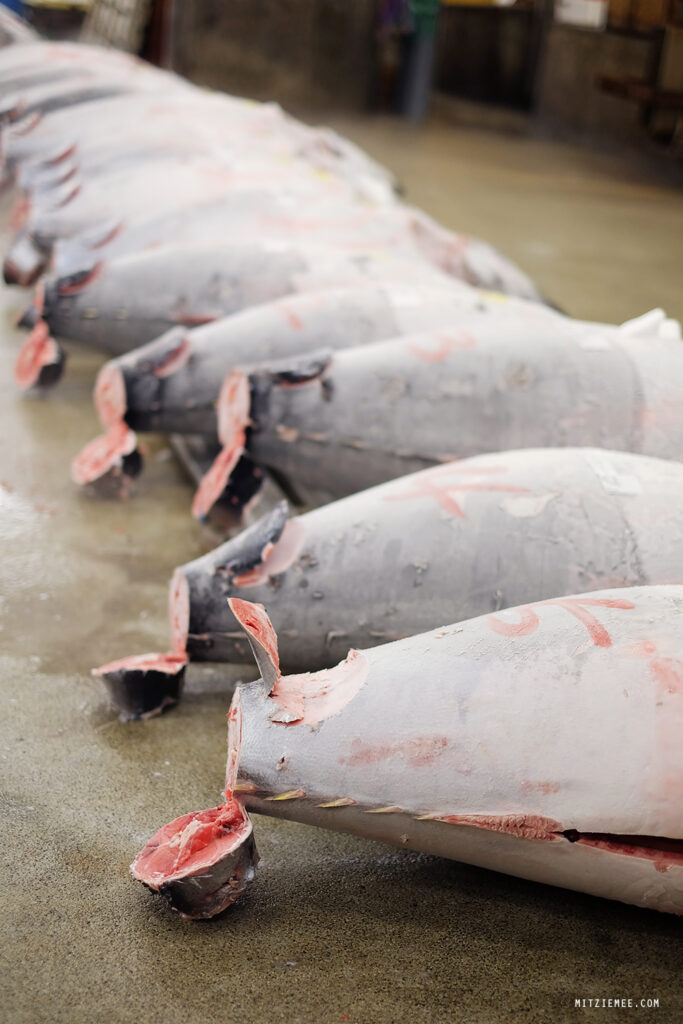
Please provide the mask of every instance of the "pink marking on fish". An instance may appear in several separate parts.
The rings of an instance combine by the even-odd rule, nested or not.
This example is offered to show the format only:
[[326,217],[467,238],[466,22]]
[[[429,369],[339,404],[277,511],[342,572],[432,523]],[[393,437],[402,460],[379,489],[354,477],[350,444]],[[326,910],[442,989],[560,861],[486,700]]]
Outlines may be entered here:
[[516,623],[507,622],[490,615],[488,621],[490,628],[501,635],[510,637],[529,636],[537,631],[539,624],[539,618],[532,608],[555,605],[563,608],[584,624],[595,646],[608,647],[612,646],[612,641],[606,629],[585,606],[590,606],[626,610],[633,610],[636,606],[626,599],[594,599],[581,597],[550,599],[522,607],[520,621]]
[[420,767],[433,764],[448,745],[448,737],[439,735],[410,739],[379,745],[371,745],[359,740],[352,740],[350,754],[339,759],[340,763],[353,767],[364,765],[374,765],[393,758],[401,758],[411,767]]
[[189,590],[186,578],[181,569],[176,569],[173,575],[169,591],[169,615],[173,653],[184,654],[186,650],[189,627],[190,609]]
[[461,331],[455,334],[439,333],[434,336],[438,344],[433,348],[425,347],[414,342],[407,342],[407,348],[416,356],[424,361],[432,364],[444,361],[453,351],[470,350],[476,347],[476,339],[466,331]]
[[[519,494],[528,494],[530,489],[513,485],[498,484],[486,482],[445,481],[441,479],[448,473],[460,473],[464,470],[458,465],[438,466],[418,475],[412,482],[408,490],[383,496],[383,500],[388,501],[406,500],[421,497],[432,497],[447,514],[455,518],[465,518],[465,513],[455,495],[470,492],[495,492]],[[489,467],[483,471],[470,467],[469,472],[484,472],[488,474],[506,471],[499,467]]]

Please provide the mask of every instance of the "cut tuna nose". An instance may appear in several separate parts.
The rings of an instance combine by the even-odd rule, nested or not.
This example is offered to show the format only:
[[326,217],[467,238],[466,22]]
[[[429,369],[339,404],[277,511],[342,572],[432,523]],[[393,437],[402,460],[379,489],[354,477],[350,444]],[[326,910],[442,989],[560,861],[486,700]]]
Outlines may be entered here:
[[136,857],[131,867],[133,877],[168,900],[174,910],[189,919],[204,919],[212,917],[226,909],[244,892],[253,879],[259,858],[255,846],[251,821],[241,803],[234,798],[241,746],[241,694],[239,686],[235,692],[228,716],[228,750],[225,786],[225,803],[218,807],[184,815],[159,830]]
[[137,448],[137,439],[135,433],[121,420],[112,425],[106,433],[96,438],[86,446],[72,462],[71,473],[73,481],[80,485],[90,484],[96,485],[101,492],[124,497],[128,494],[132,480],[139,475],[142,469],[142,457]]
[[233,475],[247,446],[247,428],[254,425],[255,415],[254,407],[266,403],[270,387],[293,388],[306,385],[315,380],[321,380],[330,364],[331,353],[325,350],[290,360],[285,365],[269,364],[262,370],[248,376],[240,371],[234,371],[225,378],[217,403],[219,439],[223,447],[200,483],[193,502],[192,511],[196,518],[205,519],[233,481]]
[[66,359],[63,349],[50,335],[47,324],[39,318],[29,336],[22,346],[15,363],[14,374],[16,384],[24,391],[34,387],[48,387],[56,383],[62,375]]

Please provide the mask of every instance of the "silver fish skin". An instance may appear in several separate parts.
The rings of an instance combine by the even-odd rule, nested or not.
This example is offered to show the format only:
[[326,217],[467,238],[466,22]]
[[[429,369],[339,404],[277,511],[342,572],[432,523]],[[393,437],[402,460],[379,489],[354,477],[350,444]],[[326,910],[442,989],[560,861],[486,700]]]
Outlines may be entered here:
[[[323,342],[328,348],[339,349],[412,332],[417,328],[452,326],[466,316],[499,308],[500,299],[455,282],[447,288],[372,285],[291,295],[191,330],[176,327],[158,339],[107,363],[98,376],[93,396],[105,431],[119,430],[122,420],[131,430],[202,434],[218,443],[217,401],[224,377],[235,368],[261,359],[282,358],[317,349]],[[109,459],[92,461],[91,454],[102,450],[101,438],[89,444],[74,462],[74,478],[81,483],[93,483],[110,470],[111,459],[118,459],[117,446],[107,445]],[[509,299],[505,304],[511,315],[525,312],[529,302]],[[532,316],[539,315],[535,306]]]
[[94,263],[88,275],[46,281],[43,314],[53,334],[84,342],[112,353],[128,351],[178,325],[194,326],[288,294],[339,286],[385,281],[448,287],[451,279],[427,263],[394,259],[389,254],[343,252],[321,246],[292,245],[275,240],[243,243],[198,243],[188,246],[169,246],[150,252],[103,264]]
[[[683,381],[683,350],[675,321],[645,319],[646,334],[636,333],[629,322],[621,327],[575,323],[568,318],[533,322],[507,318],[502,311],[500,321],[485,317],[451,331],[438,331],[335,352],[321,352],[299,369],[295,360],[251,371],[248,452],[255,462],[275,469],[305,500],[310,493],[340,497],[433,464],[488,451],[526,447],[594,445],[678,460],[683,449],[683,425],[679,397]],[[230,391],[219,411],[227,417]]]
[[363,649],[434,628],[443,620],[456,621],[507,607],[600,588],[683,582],[683,464],[628,453],[587,448],[516,450],[474,457],[410,475],[288,519],[284,504],[219,547],[176,570],[171,589],[171,607],[180,646],[194,660],[243,662],[247,652],[227,599],[237,598],[265,604],[279,638],[280,659],[287,672],[330,667],[351,647]]
[[537,881],[674,914],[683,912],[683,586],[663,586],[601,591],[546,601],[462,622],[367,651],[354,651],[334,669],[292,677],[279,674],[276,637],[261,606],[234,601],[233,608],[249,636],[263,679],[239,688],[243,719],[239,775],[235,791],[250,810],[380,840]]

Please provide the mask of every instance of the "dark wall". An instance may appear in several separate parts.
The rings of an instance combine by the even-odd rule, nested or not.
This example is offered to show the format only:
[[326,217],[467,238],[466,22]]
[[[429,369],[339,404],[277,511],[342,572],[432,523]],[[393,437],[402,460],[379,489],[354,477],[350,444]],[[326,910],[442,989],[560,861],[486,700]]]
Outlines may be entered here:
[[534,75],[540,31],[539,16],[533,8],[463,7],[445,7],[440,16],[437,46],[436,88],[444,93],[472,100],[522,109],[530,108],[533,97]]
[[374,91],[376,0],[176,0],[174,60],[176,69],[201,83],[260,99],[276,99],[288,105],[314,107],[318,106],[363,109],[370,105]]
[[587,141],[641,143],[645,137],[636,104],[600,91],[596,80],[600,74],[624,75],[642,79],[647,78],[653,57],[654,40],[630,37],[610,32],[587,31],[553,24],[546,37],[538,82],[537,118],[541,126],[569,133]]

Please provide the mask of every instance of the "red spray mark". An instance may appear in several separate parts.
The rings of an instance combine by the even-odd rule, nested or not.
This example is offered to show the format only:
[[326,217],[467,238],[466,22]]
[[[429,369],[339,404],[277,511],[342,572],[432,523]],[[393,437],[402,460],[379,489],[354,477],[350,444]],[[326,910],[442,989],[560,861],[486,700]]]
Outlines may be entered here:
[[488,621],[490,628],[498,634],[509,637],[529,636],[536,632],[539,626],[539,618],[533,608],[550,605],[560,606],[584,624],[595,646],[606,648],[612,646],[612,640],[606,629],[591,612],[586,609],[590,607],[599,607],[626,610],[633,610],[635,606],[633,602],[623,599],[605,599],[579,597],[552,599],[519,608],[521,616],[518,623],[507,622],[494,616],[489,616]]
[[437,343],[435,347],[428,347],[412,342],[407,343],[408,350],[419,358],[428,363],[435,364],[443,361],[455,351],[470,350],[476,346],[476,339],[466,331],[461,331],[453,334],[440,333],[434,334],[434,339]]
[[109,428],[106,433],[96,438],[86,446],[72,462],[71,475],[74,482],[80,485],[94,482],[119,465],[123,458],[135,451],[137,443],[136,436],[123,421],[119,421]]
[[441,735],[436,735],[409,739],[380,745],[371,745],[358,740],[352,741],[349,755],[339,759],[340,763],[353,767],[378,764],[391,758],[399,757],[405,760],[406,764],[412,767],[420,767],[432,764],[448,746],[448,737]]
[[465,514],[455,495],[468,492],[495,492],[521,494],[528,494],[530,489],[512,485],[498,484],[486,482],[471,482],[455,480],[444,480],[443,477],[453,474],[474,473],[478,475],[488,475],[507,471],[502,467],[490,467],[482,468],[447,465],[428,470],[414,477],[408,490],[384,496],[384,501],[397,501],[423,497],[432,497],[449,516],[456,518],[465,518]]

